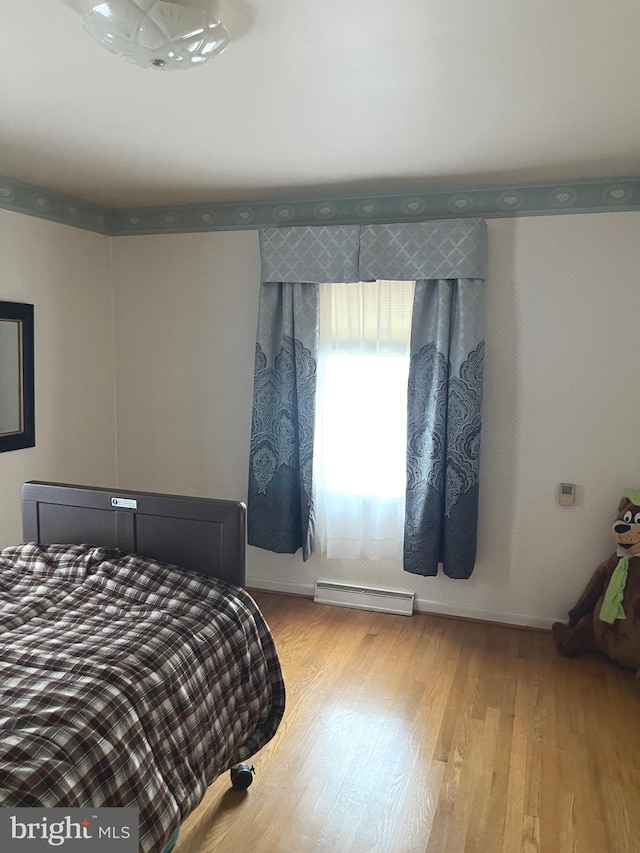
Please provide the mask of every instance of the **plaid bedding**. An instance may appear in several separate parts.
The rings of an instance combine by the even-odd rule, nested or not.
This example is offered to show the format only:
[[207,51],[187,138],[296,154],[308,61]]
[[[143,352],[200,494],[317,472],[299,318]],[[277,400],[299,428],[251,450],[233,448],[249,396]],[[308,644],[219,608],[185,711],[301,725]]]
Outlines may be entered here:
[[135,807],[140,808],[140,849],[146,853],[160,853],[179,824],[200,802],[208,785],[230,766],[251,756],[273,737],[284,711],[284,687],[274,642],[256,604],[246,592],[228,584],[138,557],[91,546],[41,546],[30,544],[0,550],[0,806]]

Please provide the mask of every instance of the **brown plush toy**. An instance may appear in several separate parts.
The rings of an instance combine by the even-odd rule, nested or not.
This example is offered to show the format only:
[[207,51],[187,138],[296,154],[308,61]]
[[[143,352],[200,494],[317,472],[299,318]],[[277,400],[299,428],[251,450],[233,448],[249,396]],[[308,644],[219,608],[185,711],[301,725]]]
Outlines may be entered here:
[[620,665],[636,669],[640,678],[640,490],[629,490],[619,504],[617,519],[612,523],[611,534],[617,546],[616,552],[596,569],[581,597],[569,613],[569,624],[555,623],[551,628],[558,652],[564,655],[573,656],[592,651],[600,651]]

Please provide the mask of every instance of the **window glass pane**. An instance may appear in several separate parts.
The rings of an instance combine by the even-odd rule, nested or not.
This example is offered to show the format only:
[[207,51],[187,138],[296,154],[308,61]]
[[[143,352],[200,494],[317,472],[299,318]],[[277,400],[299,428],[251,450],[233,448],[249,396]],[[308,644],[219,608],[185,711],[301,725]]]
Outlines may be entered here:
[[324,482],[327,489],[335,492],[384,496],[401,495],[405,491],[406,422],[408,359],[401,356],[330,354],[325,365],[325,382],[323,392],[323,457]]

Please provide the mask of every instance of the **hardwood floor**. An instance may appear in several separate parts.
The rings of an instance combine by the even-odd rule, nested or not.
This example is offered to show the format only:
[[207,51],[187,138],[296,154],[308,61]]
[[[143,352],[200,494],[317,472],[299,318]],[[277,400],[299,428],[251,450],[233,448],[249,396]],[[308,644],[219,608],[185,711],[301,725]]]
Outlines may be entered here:
[[276,738],[255,756],[256,778],[248,792],[232,791],[227,773],[212,785],[200,807],[186,821],[174,853],[495,853],[638,853],[640,849],[640,691],[633,674],[596,655],[570,660],[558,656],[547,633],[420,615],[411,618],[317,605],[309,600],[256,592],[255,596],[276,638],[287,685],[288,707]]

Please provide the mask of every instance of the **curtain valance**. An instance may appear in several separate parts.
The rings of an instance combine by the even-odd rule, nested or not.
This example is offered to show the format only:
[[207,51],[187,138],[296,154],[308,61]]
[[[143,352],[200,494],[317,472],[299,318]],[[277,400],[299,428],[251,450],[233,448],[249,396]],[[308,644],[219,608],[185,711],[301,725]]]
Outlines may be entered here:
[[261,229],[260,234],[261,268],[261,282],[273,282],[335,283],[358,281],[358,265],[360,234],[360,226],[341,226],[298,227]]
[[485,267],[486,225],[482,219],[465,219],[382,225],[371,225],[361,227],[359,272],[361,282],[379,279],[396,280],[453,279],[485,279]]
[[260,233],[260,242],[263,282],[313,282],[318,283],[368,281],[380,279],[397,280],[442,279],[485,279],[486,224],[480,219],[463,219],[382,225],[359,226],[355,225],[262,229]]

